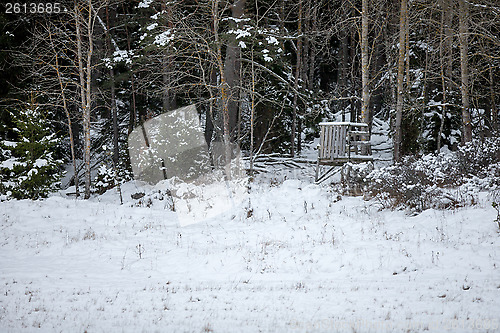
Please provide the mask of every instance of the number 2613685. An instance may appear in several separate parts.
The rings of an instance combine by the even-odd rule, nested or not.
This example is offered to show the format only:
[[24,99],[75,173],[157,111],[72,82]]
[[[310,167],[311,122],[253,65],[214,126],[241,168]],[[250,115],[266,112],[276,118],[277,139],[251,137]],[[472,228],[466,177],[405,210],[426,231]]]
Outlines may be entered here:
[[34,2],[30,3],[23,3],[14,2],[10,3],[5,3],[5,13],[10,14],[57,14],[67,12],[67,9],[63,7],[60,3],[55,2],[37,3]]

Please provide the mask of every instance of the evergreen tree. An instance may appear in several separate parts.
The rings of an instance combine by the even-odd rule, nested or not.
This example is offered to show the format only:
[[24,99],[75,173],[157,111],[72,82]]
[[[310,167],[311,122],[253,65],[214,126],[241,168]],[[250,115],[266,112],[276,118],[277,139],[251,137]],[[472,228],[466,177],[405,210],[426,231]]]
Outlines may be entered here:
[[17,139],[14,141],[0,140],[0,193],[3,198],[30,199],[36,199],[47,196],[50,192],[57,189],[61,174],[63,161],[56,158],[56,152],[59,142],[55,132],[51,130],[51,124],[46,118],[44,110],[32,99],[28,105],[12,115],[15,125],[13,131],[17,133]]

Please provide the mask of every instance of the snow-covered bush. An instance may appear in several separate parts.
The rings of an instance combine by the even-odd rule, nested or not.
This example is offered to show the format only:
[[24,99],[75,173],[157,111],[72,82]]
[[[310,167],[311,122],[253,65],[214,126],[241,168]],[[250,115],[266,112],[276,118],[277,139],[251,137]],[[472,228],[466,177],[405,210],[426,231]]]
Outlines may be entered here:
[[116,169],[103,164],[98,168],[94,184],[95,192],[100,195],[105,193],[106,191],[115,187],[116,186],[132,179],[131,172],[123,168]]
[[14,130],[18,135],[15,141],[0,140],[0,195],[2,199],[14,198],[19,199],[36,199],[47,196],[50,192],[56,190],[62,173],[61,166],[63,162],[55,157],[55,152],[59,141],[55,133],[51,133],[51,126],[45,118],[45,112],[32,102],[28,107],[12,115],[16,126]]
[[476,140],[460,148],[458,152],[444,152],[437,155],[429,154],[419,158],[407,157],[401,162],[391,166],[375,170],[358,182],[364,187],[364,191],[367,198],[375,198],[385,208],[407,208],[418,212],[430,208],[450,208],[474,204],[476,201],[475,192],[483,190],[491,191],[500,188],[500,139],[491,137],[483,142]]
[[101,165],[98,169],[95,181],[95,189],[98,194],[104,194],[108,190],[115,187],[118,183],[117,175],[114,169],[110,168],[105,165]]
[[343,166],[341,184],[342,187],[341,192],[344,194],[358,196],[363,194],[363,190],[366,186],[367,177],[374,169],[373,163],[369,162],[370,163],[366,163],[356,164],[348,163]]
[[500,137],[495,137],[493,138],[485,138],[484,141],[474,140],[459,148],[457,155],[459,162],[460,171],[466,175],[473,175],[482,178],[484,178],[495,174],[500,175],[499,165],[500,161]]
[[446,202],[451,203],[450,197],[443,201],[436,200],[444,195],[443,191],[441,187],[446,186],[450,179],[447,179],[443,170],[438,165],[446,166],[442,159],[428,155],[420,159],[410,158],[405,158],[402,162],[392,166],[375,170],[366,177],[367,190],[366,194],[368,198],[375,198],[382,206],[382,208],[410,208],[411,210],[420,211],[432,207],[443,206]]

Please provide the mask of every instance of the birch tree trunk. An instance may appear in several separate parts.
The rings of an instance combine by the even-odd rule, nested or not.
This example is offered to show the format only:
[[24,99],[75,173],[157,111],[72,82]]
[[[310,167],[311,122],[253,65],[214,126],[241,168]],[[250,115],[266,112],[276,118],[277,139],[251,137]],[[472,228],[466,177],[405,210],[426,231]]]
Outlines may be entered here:
[[89,8],[87,28],[88,47],[87,51],[86,76],[86,105],[84,109],[85,147],[85,199],[90,198],[91,174],[91,167],[90,162],[91,156],[90,151],[91,145],[90,130],[92,99],[91,87],[92,77],[92,64],[93,42],[92,15],[92,2],[89,0]]
[[[81,113],[82,111],[84,138],[83,148],[84,158],[84,167],[85,185],[84,198],[88,199],[90,196],[91,177],[90,152],[91,141],[90,134],[91,106],[92,98],[91,94],[92,60],[93,45],[92,41],[93,37],[93,29],[92,4],[90,0],[88,6],[88,16],[87,25],[82,19],[82,13],[76,1],[74,7],[76,31],[77,52],[78,68],[80,83]],[[87,39],[86,59],[84,57],[83,42],[83,38]],[[87,31],[85,37],[81,30],[83,26]],[[84,63],[86,61],[86,65],[84,69]]]
[[471,117],[469,103],[469,81],[468,58],[468,11],[468,3],[463,0],[459,0],[459,28],[460,50],[461,74],[461,84],[462,106],[462,127],[463,143],[472,141],[472,132]]

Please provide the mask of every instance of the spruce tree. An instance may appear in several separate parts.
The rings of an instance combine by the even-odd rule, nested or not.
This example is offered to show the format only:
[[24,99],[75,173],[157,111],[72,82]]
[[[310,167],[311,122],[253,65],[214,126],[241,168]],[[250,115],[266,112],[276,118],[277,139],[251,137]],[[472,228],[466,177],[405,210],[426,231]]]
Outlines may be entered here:
[[2,198],[35,199],[46,197],[52,191],[57,189],[61,174],[63,161],[56,158],[56,149],[59,145],[59,141],[48,120],[43,109],[32,99],[24,108],[12,113],[15,125],[13,129],[18,135],[15,141],[0,140],[0,194]]

